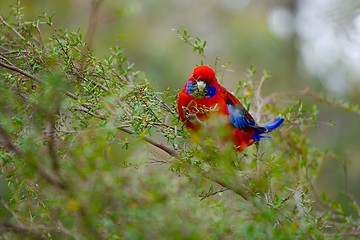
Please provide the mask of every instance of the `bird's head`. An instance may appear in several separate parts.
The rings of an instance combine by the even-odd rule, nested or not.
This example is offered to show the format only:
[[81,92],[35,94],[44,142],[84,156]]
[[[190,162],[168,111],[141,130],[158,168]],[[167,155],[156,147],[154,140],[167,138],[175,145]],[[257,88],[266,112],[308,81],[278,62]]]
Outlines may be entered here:
[[202,65],[194,68],[192,76],[192,78],[197,82],[203,81],[206,85],[210,85],[213,84],[216,79],[214,70],[213,70],[208,66]]
[[195,67],[192,74],[189,78],[186,84],[186,90],[185,88],[186,93],[190,94],[198,99],[206,97],[207,98],[212,98],[216,93],[217,84],[218,84],[217,80],[215,76],[215,72],[208,66],[199,66]]
[[195,82],[198,91],[197,92],[201,93],[205,90],[203,89],[208,89],[208,87],[212,86],[217,83],[217,79],[216,79],[214,70],[213,70],[208,66],[202,65],[194,68],[191,78],[191,80]]

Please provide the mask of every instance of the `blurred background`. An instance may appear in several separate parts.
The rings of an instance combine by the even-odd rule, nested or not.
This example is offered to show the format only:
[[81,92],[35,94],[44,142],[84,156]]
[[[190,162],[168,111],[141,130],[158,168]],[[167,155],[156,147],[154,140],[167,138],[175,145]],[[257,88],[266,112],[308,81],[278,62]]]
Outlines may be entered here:
[[[141,0],[69,0],[57,1],[35,0],[24,0],[24,18],[29,20],[45,12],[53,17],[55,26],[73,31],[79,30],[99,58],[108,55],[112,46],[119,46],[124,49],[129,61],[135,64],[135,68],[145,72],[149,79],[158,90],[169,89],[175,93],[182,86],[194,67],[202,58],[192,52],[192,48],[182,42],[175,30],[188,30],[191,36],[200,38],[207,41],[206,56],[204,63],[214,66],[217,58],[217,69],[224,85],[230,89],[235,88],[240,80],[244,78],[247,68],[252,64],[260,73],[264,70],[269,71],[272,77],[264,86],[264,94],[287,91],[299,91],[308,87],[328,97],[360,104],[360,0],[262,0],[257,1],[243,0],[153,0],[149,1]],[[360,114],[344,111],[336,107],[319,103],[319,123],[309,130],[310,141],[315,145],[325,150],[330,150],[340,156],[323,163],[317,186],[336,198],[341,197],[344,190],[343,162],[346,158],[350,165],[349,176],[353,192],[360,200],[360,190],[357,186],[360,181]],[[0,0],[1,6],[7,6],[17,1]],[[220,65],[230,63],[222,75]],[[315,101],[308,97],[307,102]]]

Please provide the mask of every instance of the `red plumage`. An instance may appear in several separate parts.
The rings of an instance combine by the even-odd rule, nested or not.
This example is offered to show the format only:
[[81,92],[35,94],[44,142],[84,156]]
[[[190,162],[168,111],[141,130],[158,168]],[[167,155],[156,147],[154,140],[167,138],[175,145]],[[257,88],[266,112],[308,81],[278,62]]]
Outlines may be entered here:
[[181,91],[178,98],[178,110],[181,120],[186,123],[186,127],[192,130],[198,130],[209,117],[215,114],[218,114],[224,116],[229,120],[229,124],[231,131],[232,139],[236,147],[236,150],[242,151],[247,147],[267,136],[262,135],[280,126],[284,120],[281,118],[274,119],[268,126],[259,126],[237,98],[234,96],[226,89],[219,84],[216,78],[215,73],[209,66],[198,66],[193,70],[193,74],[191,75]]

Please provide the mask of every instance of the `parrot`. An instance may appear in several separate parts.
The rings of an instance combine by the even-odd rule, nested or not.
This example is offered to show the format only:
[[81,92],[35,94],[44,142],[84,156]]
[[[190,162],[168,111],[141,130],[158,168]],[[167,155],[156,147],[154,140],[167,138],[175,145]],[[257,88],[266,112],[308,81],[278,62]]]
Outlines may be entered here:
[[285,118],[278,117],[261,125],[258,124],[238,99],[224,87],[220,85],[216,77],[215,71],[210,67],[206,65],[201,65],[194,68],[193,72],[178,95],[177,106],[180,119],[184,123],[186,127],[192,131],[197,131],[205,126],[209,117],[216,115],[224,116],[227,119],[225,124],[229,125],[229,132],[230,139],[234,144],[236,151],[241,151],[255,143],[258,146],[259,141],[265,138],[271,138],[267,134],[281,126]]

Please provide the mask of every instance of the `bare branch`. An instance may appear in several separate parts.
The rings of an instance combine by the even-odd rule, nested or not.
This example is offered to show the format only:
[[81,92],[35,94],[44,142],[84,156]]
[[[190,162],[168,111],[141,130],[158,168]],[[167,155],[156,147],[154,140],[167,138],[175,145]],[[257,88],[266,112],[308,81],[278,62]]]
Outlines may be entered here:
[[257,104],[257,110],[256,117],[255,117],[258,122],[260,122],[261,118],[261,114],[264,103],[263,99],[261,95],[261,89],[266,78],[267,77],[263,76],[262,77],[258,86],[256,89],[255,93],[255,97]]
[[[180,156],[178,152],[165,145],[150,138],[145,136],[141,137],[147,142],[152,145],[164,151],[174,158],[178,158]],[[119,127],[120,130],[129,134],[135,134],[135,132],[127,128],[123,127]]]

